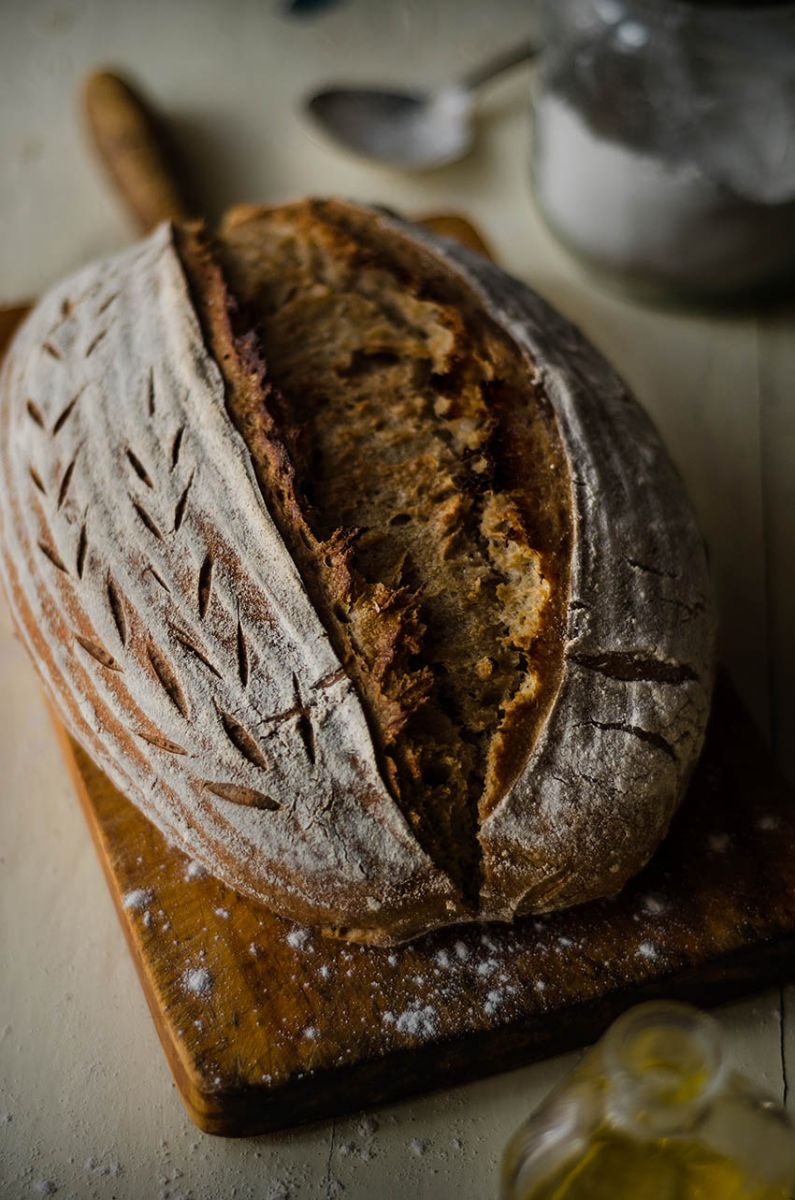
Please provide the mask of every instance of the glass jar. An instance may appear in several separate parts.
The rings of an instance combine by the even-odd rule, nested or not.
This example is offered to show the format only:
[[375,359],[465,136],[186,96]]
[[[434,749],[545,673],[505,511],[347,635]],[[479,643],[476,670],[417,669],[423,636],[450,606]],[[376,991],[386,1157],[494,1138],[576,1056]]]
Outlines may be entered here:
[[795,275],[795,3],[710,3],[706,0],[540,0],[539,13],[544,49],[539,68],[535,104],[532,175],[538,206],[551,228],[578,257],[630,289],[667,297],[732,298],[791,281]]
[[795,1136],[785,1111],[757,1092],[745,1078],[730,1070],[722,1055],[717,1025],[711,1018],[685,1005],[656,1003],[640,1006],[619,1019],[564,1084],[553,1093],[509,1142],[503,1159],[502,1200],[789,1200],[795,1180]]

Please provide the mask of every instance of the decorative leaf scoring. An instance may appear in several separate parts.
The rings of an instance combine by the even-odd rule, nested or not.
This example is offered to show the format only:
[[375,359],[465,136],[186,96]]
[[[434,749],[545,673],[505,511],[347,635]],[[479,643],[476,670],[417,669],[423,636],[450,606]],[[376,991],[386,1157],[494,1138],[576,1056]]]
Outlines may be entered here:
[[62,356],[58,348],[50,341],[44,341],[42,349],[49,355],[55,359],[60,361]]
[[238,613],[236,645],[237,651],[238,671],[241,684],[245,687],[247,686],[249,677],[249,664],[248,651],[245,637],[240,618]]
[[191,474],[183,491],[176,504],[174,519],[174,531],[178,532],[183,521],[189,493],[192,485],[195,472]]
[[78,541],[76,556],[76,572],[79,579],[82,579],[83,575],[87,550],[87,540],[86,521],[84,520],[81,526]]
[[65,406],[55,421],[52,428],[52,436],[57,436],[73,412],[81,393],[79,391]]
[[172,754],[179,755],[187,755],[187,751],[177,743],[173,742],[161,735],[146,733],[140,730],[135,732],[137,736],[151,745]]
[[163,541],[163,536],[159,528],[153,519],[144,507],[132,497],[130,498],[135,511],[142,523],[158,540]]
[[213,664],[205,652],[197,646],[193,640],[182,630],[172,625],[171,630],[177,642],[200,662],[214,675],[220,679],[222,675]]
[[147,656],[151,666],[161,685],[169,698],[184,719],[188,719],[190,711],[187,698],[171,662],[155,643],[149,640],[146,649]]
[[112,671],[121,672],[123,668],[104,647],[101,643],[84,637],[76,633],[74,635],[77,642],[94,660],[107,669]]
[[144,573],[150,573],[156,582],[167,594],[171,595],[171,589],[165,581],[150,563],[144,570]]
[[198,608],[201,619],[204,619],[210,603],[212,591],[212,579],[214,566],[212,556],[208,550],[200,569],[198,581]]
[[132,450],[128,448],[126,454],[128,460],[135,473],[138,477],[148,488],[152,489],[154,485],[150,476],[140,459]]
[[173,440],[171,452],[171,470],[173,471],[178,464],[185,430],[184,425],[177,430]]
[[69,489],[74,471],[79,451],[78,450],[65,469],[60,484],[57,501],[57,509],[60,510],[66,499]]
[[147,407],[147,411],[150,418],[155,416],[156,407],[154,377],[154,368],[150,366],[148,374],[146,391]]
[[63,320],[67,319],[71,314],[74,306],[72,302],[69,298],[65,298],[62,302],[60,308],[61,316]]
[[107,578],[106,590],[110,609],[122,646],[126,648],[128,636],[128,626],[124,600],[110,573]]
[[313,690],[322,690],[332,686],[346,677],[348,673],[342,667],[322,678],[313,685]]
[[255,789],[245,787],[230,783],[203,781],[205,790],[233,803],[269,811],[278,811],[282,806],[270,797]]
[[316,756],[315,740],[311,717],[311,709],[304,705],[301,694],[299,681],[297,675],[293,673],[292,678],[293,682],[295,709],[298,718],[296,728],[302,740],[309,762],[314,765]]
[[113,293],[105,299],[98,309],[96,315],[99,316],[104,314],[113,302],[118,299],[120,292],[117,291]]
[[218,711],[222,726],[227,737],[236,750],[253,765],[266,771],[270,764],[256,740],[237,719],[219,709]]
[[91,342],[87,348],[85,354],[85,358],[89,358],[107,334],[108,330],[107,328],[98,333]]
[[59,570],[68,575],[69,572],[56,550],[40,539],[38,545],[40,550],[50,562],[54,566]]
[[45,496],[47,495],[45,486],[40,476],[34,467],[30,464],[29,469],[29,474],[32,481],[40,493]]
[[34,422],[38,426],[43,429],[45,425],[44,417],[39,407],[34,400],[28,398],[26,401],[26,410],[28,415]]

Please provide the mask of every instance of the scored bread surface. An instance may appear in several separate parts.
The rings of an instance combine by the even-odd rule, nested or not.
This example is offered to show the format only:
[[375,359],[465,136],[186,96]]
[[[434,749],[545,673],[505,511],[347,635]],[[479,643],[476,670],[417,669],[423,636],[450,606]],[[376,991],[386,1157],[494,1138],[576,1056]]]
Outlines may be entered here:
[[700,749],[709,700],[713,629],[704,553],[680,484],[652,428],[605,363],[529,291],[489,264],[374,211],[336,202],[307,202],[229,219],[215,243],[198,230],[161,228],[139,245],[60,284],[41,302],[12,345],[0,382],[0,499],[4,580],[17,625],[67,726],[125,794],[212,872],[285,915],[383,945],[462,919],[505,919],[614,892],[646,861],[664,833]]

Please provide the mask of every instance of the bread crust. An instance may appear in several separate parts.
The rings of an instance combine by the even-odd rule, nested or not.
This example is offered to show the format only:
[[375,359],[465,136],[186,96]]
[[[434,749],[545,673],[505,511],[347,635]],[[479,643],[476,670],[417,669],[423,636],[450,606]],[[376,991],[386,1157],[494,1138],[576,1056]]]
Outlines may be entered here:
[[480,825],[483,884],[477,913],[420,847],[383,779],[360,697],[343,668],[260,492],[248,451],[225,411],[221,376],[203,341],[171,230],[165,225],[140,244],[63,282],[45,297],[17,335],[0,376],[0,517],[3,579],[18,629],[66,726],[122,791],[189,853],[232,886],[294,920],[324,926],[348,938],[386,945],[446,924],[476,919],[502,920],[615,892],[648,859],[664,833],[700,751],[711,690],[714,625],[705,554],[680,482],[649,422],[607,364],[575,331],[526,288],[473,254],[376,211],[330,201],[334,218],[460,283],[520,348],[555,414],[569,466],[573,535],[565,637],[560,638],[560,669],[534,740],[508,747],[518,770]]

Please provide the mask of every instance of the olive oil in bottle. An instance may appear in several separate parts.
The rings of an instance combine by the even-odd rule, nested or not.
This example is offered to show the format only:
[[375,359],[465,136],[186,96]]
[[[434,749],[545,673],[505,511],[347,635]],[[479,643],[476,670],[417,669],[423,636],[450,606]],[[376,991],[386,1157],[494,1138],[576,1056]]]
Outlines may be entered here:
[[563,1085],[557,1089],[510,1141],[503,1160],[502,1200],[790,1200],[795,1186],[795,1134],[783,1109],[756,1092],[745,1078],[729,1070],[722,1056],[717,1027],[712,1019],[684,1005],[650,1003],[621,1017]]

